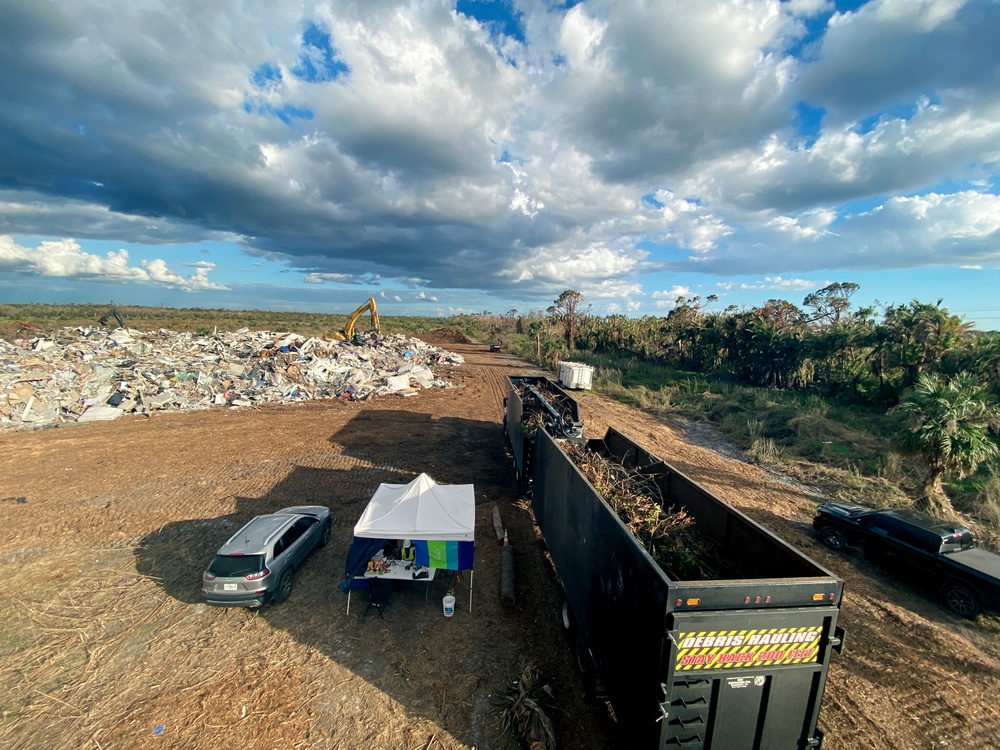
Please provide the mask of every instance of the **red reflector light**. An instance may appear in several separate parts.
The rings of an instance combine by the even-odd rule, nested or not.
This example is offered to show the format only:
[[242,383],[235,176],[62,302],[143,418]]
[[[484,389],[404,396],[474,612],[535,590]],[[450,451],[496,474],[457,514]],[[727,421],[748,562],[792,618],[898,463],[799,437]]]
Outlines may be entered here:
[[830,601],[833,601],[835,599],[835,595],[834,593],[830,593],[828,598],[829,598]]
[[255,573],[249,574],[246,576],[246,580],[258,580],[264,577],[270,573],[269,569],[265,567],[262,571]]
[[681,599],[677,599],[675,603],[675,606],[679,607],[682,606],[683,603]]
[[770,603],[771,599],[771,597],[770,596],[766,596],[765,599],[765,603]]
[[686,600],[686,604],[690,606],[696,606],[700,604],[700,599],[695,598],[691,598]]
[[761,598],[758,596],[754,598],[754,602],[756,603],[760,603],[761,602]]
[[744,602],[745,604],[749,604],[750,602],[750,597],[745,597]]

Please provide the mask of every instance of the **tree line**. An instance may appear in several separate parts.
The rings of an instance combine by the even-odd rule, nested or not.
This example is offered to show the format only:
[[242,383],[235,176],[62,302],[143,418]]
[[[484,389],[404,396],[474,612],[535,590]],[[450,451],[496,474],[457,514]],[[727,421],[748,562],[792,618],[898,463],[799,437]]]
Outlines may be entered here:
[[1000,424],[996,402],[1000,392],[1000,333],[978,331],[937,302],[933,304],[917,301],[873,307],[853,307],[852,298],[860,287],[855,283],[837,282],[806,296],[800,306],[776,298],[750,309],[707,310],[718,298],[680,297],[666,316],[592,315],[581,293],[566,289],[546,311],[520,314],[515,310],[489,319],[490,329],[498,335],[507,330],[530,338],[537,361],[555,362],[585,351],[658,363],[709,378],[719,378],[750,385],[808,392],[865,407],[891,410],[898,425],[897,448],[924,461],[928,474],[921,506],[946,515],[951,509],[940,484],[943,477],[973,472],[983,461],[997,457],[996,429]]

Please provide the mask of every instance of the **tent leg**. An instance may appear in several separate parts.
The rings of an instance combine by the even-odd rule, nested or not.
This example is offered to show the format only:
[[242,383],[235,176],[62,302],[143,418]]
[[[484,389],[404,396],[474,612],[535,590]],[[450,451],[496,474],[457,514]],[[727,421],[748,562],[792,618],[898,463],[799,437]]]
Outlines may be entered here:
[[349,615],[350,611],[351,591],[351,589],[349,589],[348,596],[347,611],[347,615]]
[[470,612],[472,612],[473,596],[474,569],[470,571]]

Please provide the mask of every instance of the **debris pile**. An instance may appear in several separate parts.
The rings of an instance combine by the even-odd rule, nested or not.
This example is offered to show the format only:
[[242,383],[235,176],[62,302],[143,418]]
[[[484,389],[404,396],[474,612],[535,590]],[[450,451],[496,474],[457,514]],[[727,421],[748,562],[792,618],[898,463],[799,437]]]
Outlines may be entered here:
[[351,343],[303,337],[297,334],[242,329],[208,335],[165,330],[143,332],[122,328],[110,331],[100,328],[64,328],[53,335],[9,342],[0,339],[0,429],[30,429],[67,423],[114,419],[125,413],[146,414],[156,410],[189,410],[220,406],[238,407],[329,398],[360,400],[383,394],[411,395],[421,388],[452,387],[447,381],[437,378],[431,368],[437,364],[463,364],[462,356],[405,336],[368,334]]

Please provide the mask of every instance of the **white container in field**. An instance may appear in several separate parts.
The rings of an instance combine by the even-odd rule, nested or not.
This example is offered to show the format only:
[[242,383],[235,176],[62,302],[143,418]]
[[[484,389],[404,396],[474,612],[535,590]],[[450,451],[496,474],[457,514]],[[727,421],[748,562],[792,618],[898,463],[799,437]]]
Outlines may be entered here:
[[580,363],[566,362],[560,362],[558,366],[558,380],[566,388],[573,389],[588,390],[592,388],[594,367]]

